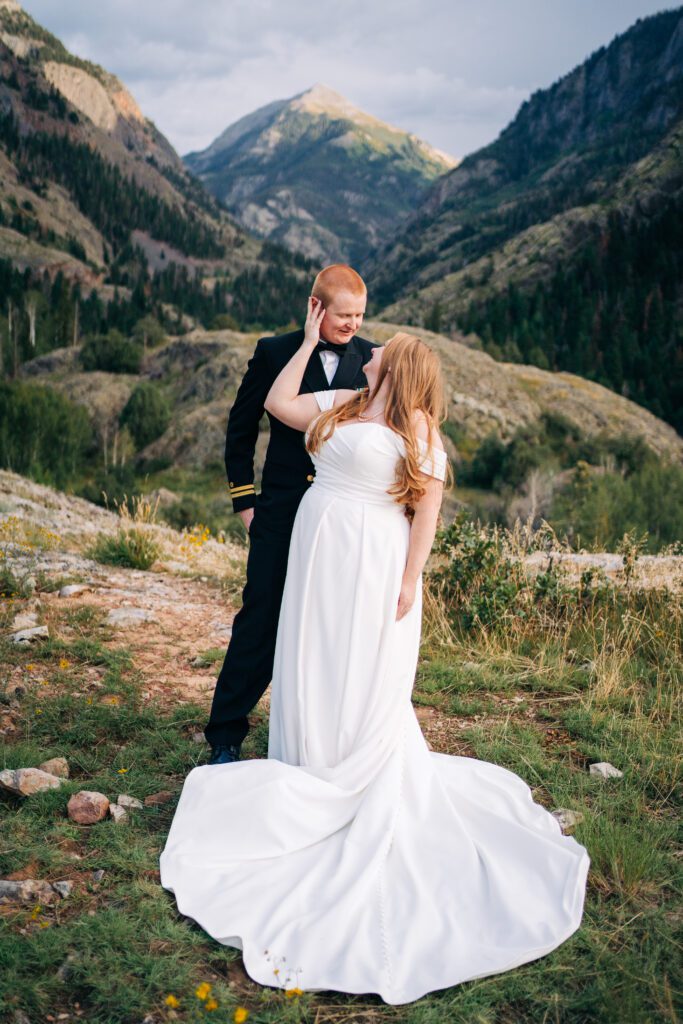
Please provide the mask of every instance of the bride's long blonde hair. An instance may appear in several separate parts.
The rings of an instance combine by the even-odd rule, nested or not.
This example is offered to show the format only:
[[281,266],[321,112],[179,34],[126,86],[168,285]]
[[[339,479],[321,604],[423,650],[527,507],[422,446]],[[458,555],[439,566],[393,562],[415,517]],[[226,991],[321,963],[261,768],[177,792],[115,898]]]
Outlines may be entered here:
[[446,407],[440,362],[436,354],[417,336],[399,332],[386,343],[376,384],[372,392],[362,392],[339,406],[323,413],[315,420],[307,436],[306,447],[309,452],[317,453],[325,440],[329,439],[337,426],[362,414],[388,377],[389,385],[384,411],[385,423],[403,438],[405,445],[405,457],[399,460],[396,482],[388,491],[398,503],[406,505],[409,512],[426,491],[420,476],[420,451],[413,421],[414,412],[421,411],[425,415],[429,428],[429,456],[433,456],[431,438],[446,417]]

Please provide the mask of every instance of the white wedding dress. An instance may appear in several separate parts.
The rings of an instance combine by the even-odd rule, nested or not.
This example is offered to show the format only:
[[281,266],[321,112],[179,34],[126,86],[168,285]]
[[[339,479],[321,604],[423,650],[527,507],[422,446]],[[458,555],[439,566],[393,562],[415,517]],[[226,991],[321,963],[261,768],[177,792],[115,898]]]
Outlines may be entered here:
[[[411,703],[421,629],[421,589],[411,611],[398,622],[395,614],[409,540],[409,522],[388,493],[403,446],[401,438],[387,427],[369,422],[340,425],[315,458],[316,478],[300,504],[293,531],[276,648],[272,686],[268,758],[194,768],[187,776],[160,862],[162,886],[174,893],[178,908],[222,944],[242,949],[245,971],[260,984],[314,991],[379,994],[389,1004],[406,1004],[431,991],[513,968],[551,952],[580,927],[590,858],[585,848],[561,830],[556,818],[533,800],[527,782],[503,767],[477,759],[429,752]],[[446,455],[437,450],[424,471],[443,477]],[[316,395],[322,409],[333,400],[333,391]]]

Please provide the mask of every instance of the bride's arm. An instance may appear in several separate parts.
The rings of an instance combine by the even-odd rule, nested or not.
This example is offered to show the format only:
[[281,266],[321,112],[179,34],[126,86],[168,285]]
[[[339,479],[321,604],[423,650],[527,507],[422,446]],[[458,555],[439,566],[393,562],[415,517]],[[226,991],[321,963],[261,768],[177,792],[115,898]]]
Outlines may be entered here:
[[[396,620],[403,618],[411,608],[415,599],[417,583],[431,550],[434,540],[443,491],[443,480],[423,474],[426,491],[416,504],[414,516],[411,524],[408,554],[400,592]],[[416,429],[417,436],[428,441],[428,430],[426,421],[422,418]],[[433,448],[443,450],[443,444],[437,432],[432,438]]]
[[[324,307],[318,298],[309,297],[304,339],[301,345],[276,378],[269,391],[264,404],[266,410],[287,425],[304,432],[320,411],[316,398],[311,394],[299,395],[299,391],[306,366],[318,343],[320,325],[325,313]],[[334,405],[353,396],[355,392],[340,388],[335,393]]]

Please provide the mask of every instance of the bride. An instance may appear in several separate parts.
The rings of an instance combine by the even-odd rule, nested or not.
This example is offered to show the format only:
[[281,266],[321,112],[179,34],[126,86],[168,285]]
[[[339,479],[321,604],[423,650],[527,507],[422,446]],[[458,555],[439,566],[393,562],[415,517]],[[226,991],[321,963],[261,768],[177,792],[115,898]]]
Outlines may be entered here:
[[387,1004],[407,1004],[432,991],[513,968],[551,952],[577,930],[582,919],[589,855],[533,797],[527,784],[513,772],[489,762],[429,751],[411,703],[421,630],[421,574],[433,542],[447,461],[438,430],[444,406],[438,357],[417,337],[398,333],[365,364],[369,394],[341,390],[298,395],[304,368],[317,343],[324,310],[319,300],[310,298],[304,341],[270,389],[267,411],[304,435],[317,475],[300,504],[293,530],[273,668],[268,758],[194,768],[187,776],[160,862],[162,886],[174,893],[178,908],[219,942],[242,950],[245,969],[256,982],[292,990],[379,994]]

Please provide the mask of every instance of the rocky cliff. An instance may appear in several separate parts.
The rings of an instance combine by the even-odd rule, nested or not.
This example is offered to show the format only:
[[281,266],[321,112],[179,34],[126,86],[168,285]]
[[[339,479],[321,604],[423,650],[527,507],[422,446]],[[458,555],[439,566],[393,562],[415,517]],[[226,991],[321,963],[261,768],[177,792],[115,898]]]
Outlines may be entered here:
[[[93,287],[103,283],[113,260],[137,227],[149,238],[177,248],[177,262],[196,269],[198,260],[209,269],[237,271],[258,261],[260,246],[249,238],[189,174],[171,144],[141,110],[127,88],[111,73],[70,53],[59,40],[31,18],[14,0],[0,2],[0,254],[21,269],[61,271]],[[88,203],[87,191],[105,180],[119,197],[129,182],[138,191],[136,223],[125,220],[126,196],[118,206],[103,196],[98,213],[95,202]]]

